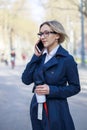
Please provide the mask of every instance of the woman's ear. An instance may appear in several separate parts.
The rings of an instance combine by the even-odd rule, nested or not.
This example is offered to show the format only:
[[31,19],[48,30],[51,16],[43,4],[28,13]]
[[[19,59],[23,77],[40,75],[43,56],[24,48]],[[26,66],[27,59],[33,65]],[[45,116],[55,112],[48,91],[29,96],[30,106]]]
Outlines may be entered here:
[[58,33],[56,36],[56,40],[57,40],[61,37],[60,36]]

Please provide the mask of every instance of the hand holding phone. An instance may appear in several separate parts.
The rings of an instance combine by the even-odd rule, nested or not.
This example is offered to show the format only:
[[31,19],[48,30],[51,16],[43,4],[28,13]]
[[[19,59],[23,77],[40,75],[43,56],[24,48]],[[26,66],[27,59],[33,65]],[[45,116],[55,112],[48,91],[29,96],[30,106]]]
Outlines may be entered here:
[[42,52],[44,48],[42,41],[41,40],[37,43],[39,44],[36,44],[35,48],[37,49],[38,53],[42,53]]

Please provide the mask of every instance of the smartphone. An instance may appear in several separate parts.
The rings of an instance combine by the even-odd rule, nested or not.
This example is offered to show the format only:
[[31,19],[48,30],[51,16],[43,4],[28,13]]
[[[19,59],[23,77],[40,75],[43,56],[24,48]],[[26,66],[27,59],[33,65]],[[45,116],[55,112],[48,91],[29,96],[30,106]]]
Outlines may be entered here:
[[36,46],[37,51],[40,53],[41,53],[44,47],[42,42],[40,40],[39,42]]

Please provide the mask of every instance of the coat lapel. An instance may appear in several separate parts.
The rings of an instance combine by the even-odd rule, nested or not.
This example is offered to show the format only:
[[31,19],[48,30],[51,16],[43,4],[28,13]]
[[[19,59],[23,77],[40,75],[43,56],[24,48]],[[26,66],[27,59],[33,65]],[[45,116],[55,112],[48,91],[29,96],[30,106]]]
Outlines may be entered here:
[[44,64],[44,70],[46,70],[51,67],[57,65],[59,63],[59,59],[62,57],[66,57],[68,54],[68,52],[60,45],[56,53],[48,62]]
[[57,63],[58,65],[58,61],[56,57],[55,56],[51,58],[48,62],[44,64],[44,70],[46,70],[51,67],[56,65]]

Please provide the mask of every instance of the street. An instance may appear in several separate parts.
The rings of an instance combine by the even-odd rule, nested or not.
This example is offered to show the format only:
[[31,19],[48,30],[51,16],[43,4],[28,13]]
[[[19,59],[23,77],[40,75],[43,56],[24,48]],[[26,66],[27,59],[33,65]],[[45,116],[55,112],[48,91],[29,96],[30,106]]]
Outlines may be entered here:
[[[12,70],[10,66],[6,66],[2,65],[0,67],[0,130],[32,130],[31,125],[29,113],[29,107],[32,96],[32,88],[33,84],[28,86],[24,85],[21,81],[21,76],[25,66],[23,64],[23,66],[21,65],[17,66],[13,69]],[[87,130],[87,68],[83,69],[84,68],[79,67],[79,71],[81,86],[81,92],[78,94],[72,97],[68,98],[69,105],[71,113],[72,116],[75,124],[76,130]]]

